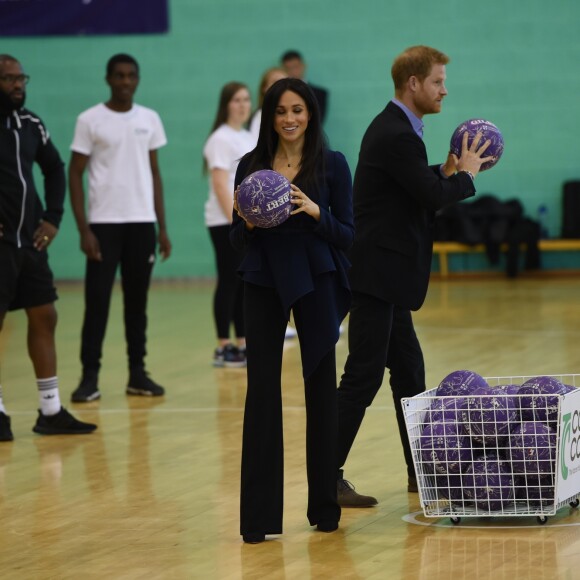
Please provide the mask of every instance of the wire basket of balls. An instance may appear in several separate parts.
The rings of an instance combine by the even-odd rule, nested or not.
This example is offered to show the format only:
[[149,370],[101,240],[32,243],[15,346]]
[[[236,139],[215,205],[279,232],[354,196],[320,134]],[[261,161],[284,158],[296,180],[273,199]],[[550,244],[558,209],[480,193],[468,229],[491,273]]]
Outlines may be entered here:
[[563,506],[577,508],[580,502],[580,374],[530,376],[484,377],[470,370],[458,370],[447,375],[436,388],[411,398],[404,398],[402,402],[418,483],[421,504],[425,517],[449,517],[454,524],[459,524],[462,517],[494,517],[535,516],[542,525]]

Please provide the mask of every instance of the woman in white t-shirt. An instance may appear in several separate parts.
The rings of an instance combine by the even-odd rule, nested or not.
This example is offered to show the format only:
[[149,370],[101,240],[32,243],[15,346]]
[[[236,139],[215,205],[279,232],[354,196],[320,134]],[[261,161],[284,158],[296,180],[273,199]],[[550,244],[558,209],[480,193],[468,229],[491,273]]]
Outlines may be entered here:
[[[208,228],[214,249],[217,272],[217,281],[213,303],[213,310],[218,342],[213,358],[213,366],[240,367],[245,366],[245,339],[243,313],[243,284],[237,273],[237,269],[242,257],[239,252],[233,249],[229,241],[229,230],[232,219],[233,205],[234,179],[239,159],[255,147],[255,140],[245,127],[249,119],[251,111],[250,93],[246,85],[238,82],[230,82],[222,88],[216,117],[209,136],[204,147],[204,169],[209,177],[209,195],[205,207],[205,223]],[[230,328],[233,322],[236,340],[233,344],[230,339]]]

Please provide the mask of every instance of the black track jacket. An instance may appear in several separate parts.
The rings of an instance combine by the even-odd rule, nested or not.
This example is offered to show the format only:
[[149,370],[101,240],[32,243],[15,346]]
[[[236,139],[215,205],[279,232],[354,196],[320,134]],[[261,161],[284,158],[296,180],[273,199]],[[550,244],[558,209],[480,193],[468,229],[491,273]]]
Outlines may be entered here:
[[[64,164],[43,123],[35,114],[23,108],[8,114],[0,112],[0,222],[3,226],[3,236],[0,240],[21,247],[32,246],[34,232],[41,220],[47,221],[58,227],[62,218],[66,187]],[[37,162],[44,176],[45,210],[36,189],[33,178],[33,164]]]

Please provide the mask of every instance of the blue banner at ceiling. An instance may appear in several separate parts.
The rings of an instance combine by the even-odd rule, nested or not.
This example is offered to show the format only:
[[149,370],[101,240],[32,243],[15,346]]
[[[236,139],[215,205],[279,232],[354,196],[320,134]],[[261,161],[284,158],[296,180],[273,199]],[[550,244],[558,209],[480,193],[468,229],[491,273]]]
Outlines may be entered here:
[[154,34],[168,32],[168,0],[0,0],[0,36],[86,35],[141,34]]

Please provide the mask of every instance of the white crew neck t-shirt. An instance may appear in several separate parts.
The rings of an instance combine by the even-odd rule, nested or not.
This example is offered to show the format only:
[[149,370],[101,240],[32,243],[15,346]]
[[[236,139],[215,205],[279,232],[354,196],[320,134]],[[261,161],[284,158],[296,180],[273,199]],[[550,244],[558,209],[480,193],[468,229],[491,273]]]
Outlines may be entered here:
[[229,179],[228,184],[233,198],[236,169],[240,158],[255,147],[256,141],[248,130],[244,129],[237,130],[226,124],[221,124],[209,137],[204,147],[203,153],[210,173],[209,178],[209,195],[205,207],[205,223],[207,227],[226,225],[230,224],[231,216],[225,216],[212,185],[211,169],[223,169],[229,171]]
[[101,103],[79,114],[77,122],[71,150],[89,157],[88,166],[89,182],[88,193],[88,223],[103,223],[156,222],[154,205],[153,180],[149,157],[149,152],[165,145],[167,141],[163,126],[158,114],[151,109],[135,104],[128,112],[116,112]]

